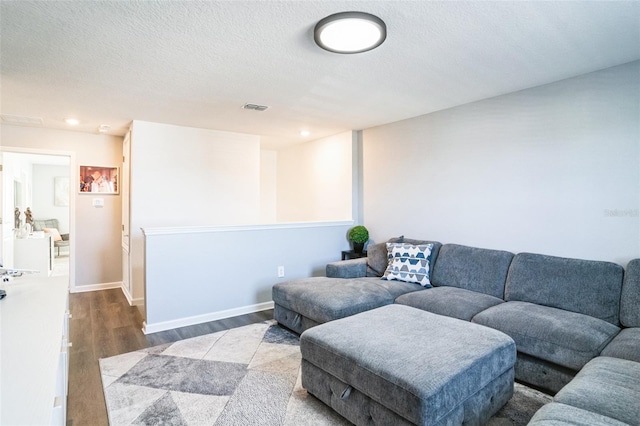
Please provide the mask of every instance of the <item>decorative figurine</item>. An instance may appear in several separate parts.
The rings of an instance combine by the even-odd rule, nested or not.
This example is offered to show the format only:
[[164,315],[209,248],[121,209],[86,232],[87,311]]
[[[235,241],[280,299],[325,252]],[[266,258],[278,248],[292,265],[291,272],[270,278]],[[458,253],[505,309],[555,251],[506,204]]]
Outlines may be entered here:
[[27,207],[24,213],[25,213],[25,220],[26,224],[29,224],[32,228],[33,224],[33,220],[32,213],[30,209],[30,207]]
[[14,212],[15,216],[14,223],[14,229],[19,229],[20,227],[21,222],[20,219],[20,214],[21,214],[18,207],[16,207]]

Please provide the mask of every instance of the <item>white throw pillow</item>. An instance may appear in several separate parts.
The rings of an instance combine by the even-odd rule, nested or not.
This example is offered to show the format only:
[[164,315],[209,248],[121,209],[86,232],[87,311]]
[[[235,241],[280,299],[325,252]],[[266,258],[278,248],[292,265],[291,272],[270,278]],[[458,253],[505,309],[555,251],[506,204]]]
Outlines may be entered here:
[[61,241],[62,241],[62,238],[57,228],[42,228],[45,233],[50,233],[52,236],[54,242]]

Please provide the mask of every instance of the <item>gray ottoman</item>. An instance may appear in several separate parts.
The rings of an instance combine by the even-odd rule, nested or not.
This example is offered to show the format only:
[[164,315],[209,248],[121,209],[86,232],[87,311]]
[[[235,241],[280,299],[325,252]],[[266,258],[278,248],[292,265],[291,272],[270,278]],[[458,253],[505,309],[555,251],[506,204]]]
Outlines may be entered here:
[[436,425],[483,424],[512,397],[516,351],[514,340],[503,333],[483,326],[401,305],[389,305],[383,307],[320,325],[302,333],[300,344],[302,355],[302,385],[312,394],[356,425],[386,424],[401,425]]

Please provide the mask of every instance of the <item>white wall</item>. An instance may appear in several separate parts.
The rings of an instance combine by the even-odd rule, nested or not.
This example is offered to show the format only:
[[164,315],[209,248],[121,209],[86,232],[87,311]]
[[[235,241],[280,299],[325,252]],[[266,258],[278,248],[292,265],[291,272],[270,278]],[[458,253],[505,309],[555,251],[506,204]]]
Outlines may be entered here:
[[131,197],[130,211],[131,259],[134,300],[144,298],[144,246],[141,228],[156,227],[254,224],[260,221],[260,140],[258,136],[137,121],[132,124],[131,151]]
[[[121,200],[119,195],[104,196],[104,207],[96,208],[92,206],[92,201],[95,197],[85,194],[80,194],[72,189],[72,207],[75,206],[76,229],[70,229],[72,241],[71,256],[75,260],[75,270],[71,271],[72,287],[80,290],[84,287],[118,282],[122,280],[121,259]],[[73,155],[76,163],[74,167],[85,165],[121,166],[122,157],[122,138],[113,136],[21,126],[0,125],[0,135],[3,149],[13,147],[28,150],[32,149],[43,150],[53,153],[65,152]],[[71,175],[71,188],[78,188],[78,170]]]
[[[32,165],[25,155],[17,154],[8,152],[3,154],[4,168],[4,172],[8,193],[6,197],[9,203],[7,212],[14,210],[14,196],[21,200],[18,206],[20,210],[21,214],[20,218],[23,224],[25,223],[25,217],[24,212],[26,208],[32,206],[33,196],[33,174]],[[18,196],[14,190],[14,183],[19,182],[21,190]],[[13,215],[9,216],[13,219]]]
[[260,212],[261,216],[260,223],[275,223],[277,219],[277,151],[265,150],[261,150],[260,171],[260,199],[261,203]]
[[58,177],[69,177],[69,166],[34,164],[32,169],[33,171],[33,197],[31,209],[35,219],[58,219],[59,223],[59,230],[61,234],[69,233],[69,206],[57,206],[54,202],[54,180]]
[[627,261],[640,255],[640,61],[629,64],[391,124],[364,130],[364,221],[377,241],[398,235],[521,252],[526,251],[579,258],[614,261],[625,265]]
[[278,151],[277,166],[277,222],[352,220],[352,131],[336,135],[298,145]]
[[[326,263],[340,260],[340,252],[349,248],[345,235],[353,222],[286,225],[282,224],[247,227],[235,227],[208,229],[191,228],[171,229],[146,229],[146,323],[145,332],[149,333],[272,308],[271,288],[277,282],[312,276],[324,276]],[[285,266],[285,277],[277,278],[277,272],[279,266]]]

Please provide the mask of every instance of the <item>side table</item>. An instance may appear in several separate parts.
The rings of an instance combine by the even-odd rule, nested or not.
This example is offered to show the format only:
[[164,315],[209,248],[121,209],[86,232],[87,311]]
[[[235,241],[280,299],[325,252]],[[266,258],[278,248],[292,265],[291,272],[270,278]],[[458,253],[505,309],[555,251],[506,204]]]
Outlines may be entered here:
[[342,251],[342,260],[356,259],[359,258],[367,257],[367,251],[364,251],[360,253],[358,253],[352,250],[347,250],[349,251]]

